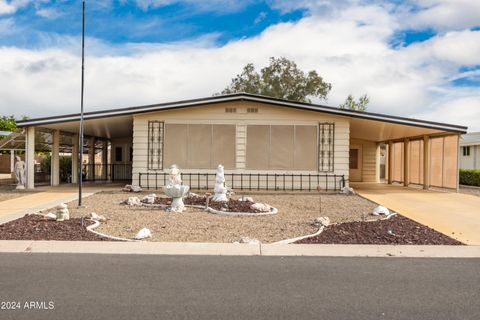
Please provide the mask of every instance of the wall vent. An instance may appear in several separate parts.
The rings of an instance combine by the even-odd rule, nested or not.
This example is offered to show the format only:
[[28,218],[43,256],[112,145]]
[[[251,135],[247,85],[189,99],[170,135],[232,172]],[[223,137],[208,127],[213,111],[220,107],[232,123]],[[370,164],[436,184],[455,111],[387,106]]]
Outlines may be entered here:
[[225,108],[225,112],[228,113],[236,113],[237,111],[237,109],[235,108]]
[[247,108],[247,113],[258,113],[258,108]]

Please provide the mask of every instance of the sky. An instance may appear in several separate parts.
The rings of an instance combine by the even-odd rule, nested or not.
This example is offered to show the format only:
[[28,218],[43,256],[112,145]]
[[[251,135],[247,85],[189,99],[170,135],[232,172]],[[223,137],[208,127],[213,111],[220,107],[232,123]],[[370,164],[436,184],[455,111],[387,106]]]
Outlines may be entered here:
[[[284,57],[294,60],[304,71],[315,70],[333,86],[327,100],[313,99],[315,103],[337,106],[350,94],[356,97],[366,93],[370,98],[369,111],[469,126],[469,131],[480,131],[480,0],[389,0],[265,0],[86,0],[85,110],[90,111],[158,103],[185,99],[207,97],[222,90],[246,64],[252,62],[259,69],[267,65],[269,57]],[[0,0],[0,115],[39,117],[78,112],[80,103],[81,40],[81,0]]]

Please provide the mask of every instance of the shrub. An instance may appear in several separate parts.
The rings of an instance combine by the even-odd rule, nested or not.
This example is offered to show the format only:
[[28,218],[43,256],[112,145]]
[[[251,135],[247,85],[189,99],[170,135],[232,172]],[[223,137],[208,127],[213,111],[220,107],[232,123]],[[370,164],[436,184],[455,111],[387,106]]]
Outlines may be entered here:
[[460,184],[464,185],[479,186],[480,186],[480,170],[474,170],[460,169]]

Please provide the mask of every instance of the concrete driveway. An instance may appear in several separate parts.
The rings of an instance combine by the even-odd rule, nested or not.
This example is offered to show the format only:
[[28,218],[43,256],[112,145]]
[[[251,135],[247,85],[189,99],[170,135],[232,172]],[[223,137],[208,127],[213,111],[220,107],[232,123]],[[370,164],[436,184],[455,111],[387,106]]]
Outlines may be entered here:
[[367,183],[352,183],[351,185],[358,194],[372,201],[380,204],[415,221],[419,222],[460,241],[467,244],[474,245],[480,245],[480,197],[459,193],[424,190],[394,185]]

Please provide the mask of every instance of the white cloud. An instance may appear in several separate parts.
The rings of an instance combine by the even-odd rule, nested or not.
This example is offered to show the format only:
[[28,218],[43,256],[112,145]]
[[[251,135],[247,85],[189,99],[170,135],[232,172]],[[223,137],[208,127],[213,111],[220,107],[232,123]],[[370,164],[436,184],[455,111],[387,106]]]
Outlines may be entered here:
[[[256,37],[232,41],[221,47],[215,46],[216,34],[175,44],[134,44],[112,45],[96,39],[87,38],[86,81],[86,110],[129,106],[208,96],[223,89],[247,62],[253,62],[260,68],[267,64],[270,56],[283,56],[295,60],[304,71],[314,69],[334,85],[327,104],[338,105],[351,93],[357,96],[367,92],[371,99],[370,111],[397,115],[422,117],[430,120],[472,125],[475,129],[479,127],[480,119],[478,112],[480,95],[477,88],[456,88],[449,81],[462,75],[458,70],[461,66],[480,64],[480,31],[463,30],[441,34],[426,41],[405,47],[392,48],[387,44],[400,23],[387,7],[378,5],[360,6],[353,5],[336,14],[319,18],[313,15],[294,23],[283,23],[272,26]],[[74,112],[79,108],[80,66],[78,38],[55,37],[45,40],[58,49],[31,50],[0,47],[0,92],[2,113],[13,113],[17,115],[44,116]],[[455,116],[445,116],[447,112],[452,105],[456,111]]]
[[[0,0],[0,15],[8,14],[12,14],[14,13],[20,8],[27,6],[33,0],[14,0],[10,1],[4,0]],[[47,0],[36,0],[39,2],[44,2]]]
[[244,0],[240,1],[236,0],[136,0],[137,5],[144,10],[148,10],[150,8],[155,8],[174,4],[181,3],[188,5],[194,8],[199,11],[210,12],[229,12],[236,11],[247,6],[255,0]]
[[36,12],[37,15],[48,19],[55,19],[61,16],[63,14],[58,10],[57,10],[54,8],[40,8],[42,9],[38,9]]

